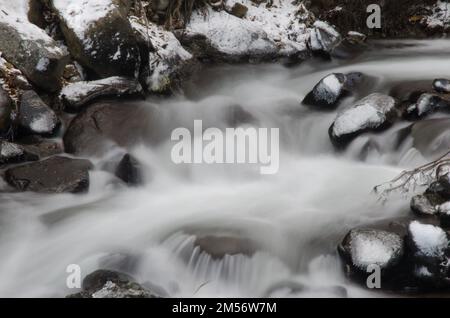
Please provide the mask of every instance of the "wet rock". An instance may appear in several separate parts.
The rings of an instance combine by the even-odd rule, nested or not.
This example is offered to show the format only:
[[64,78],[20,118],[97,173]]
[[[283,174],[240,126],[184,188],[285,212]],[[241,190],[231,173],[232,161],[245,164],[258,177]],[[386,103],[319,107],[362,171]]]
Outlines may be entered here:
[[429,224],[423,224],[417,221],[412,221],[408,227],[407,246],[413,266],[413,276],[416,278],[418,287],[426,288],[428,286],[434,289],[447,285],[446,278],[448,267],[446,260],[448,255],[449,241],[445,232],[440,227]]
[[152,298],[156,297],[152,292],[144,288],[140,285],[130,276],[119,272],[107,270],[97,270],[84,278],[82,285],[82,290],[80,293],[68,296],[70,298]]
[[73,111],[78,111],[84,106],[100,97],[119,97],[125,95],[129,95],[140,94],[142,91],[142,87],[136,80],[120,77],[112,77],[95,81],[85,82],[86,81],[73,83],[68,85],[63,88],[60,94],[60,99],[62,100],[65,110],[70,112]]
[[76,116],[71,122],[65,133],[63,139],[65,151],[69,153],[81,155],[100,155],[114,147],[119,146],[124,148],[128,148],[141,141],[157,142],[160,138],[157,132],[160,128],[154,114],[155,108],[147,104],[143,105],[139,103],[135,103],[123,101],[119,103],[115,102],[103,102],[92,104]]
[[340,255],[344,261],[350,268],[351,272],[365,274],[369,265],[376,265],[380,267],[382,274],[385,274],[394,269],[399,264],[403,257],[404,253],[404,243],[402,238],[397,234],[390,232],[380,230],[368,229],[352,229],[346,236],[338,248]]
[[28,19],[28,0],[16,0],[14,6],[8,5],[4,1],[0,5],[0,45],[2,53],[7,60],[23,72],[30,81],[38,87],[47,91],[54,92],[58,90],[61,86],[61,79],[65,65],[69,59],[67,52],[63,49],[60,49],[55,41],[47,35],[45,31],[33,24]]
[[390,96],[378,93],[374,93],[364,98],[357,102],[350,108],[344,111],[338,115],[329,130],[329,135],[332,142],[338,149],[346,146],[350,142],[357,136],[368,131],[379,131],[388,127],[393,123],[397,116],[396,105],[396,101]]
[[54,111],[44,103],[42,99],[32,90],[22,92],[17,121],[21,129],[24,133],[28,133],[42,135],[51,135],[58,129],[60,122]]
[[247,13],[248,11],[248,7],[238,2],[236,2],[233,6],[230,11],[231,14],[239,18],[243,18]]
[[323,52],[328,53],[332,52],[335,47],[340,43],[341,39],[341,35],[332,26],[327,23],[323,21],[316,21],[313,26],[313,28],[310,34],[310,40],[309,44],[313,52],[317,52],[321,53]]
[[344,96],[346,92],[346,76],[341,73],[333,73],[328,75],[319,81],[314,87],[311,92],[308,93],[302,102],[304,105],[314,106],[326,109],[332,109],[336,107],[338,102],[340,98]]
[[7,164],[15,163],[19,163],[27,161],[34,161],[39,160],[39,156],[33,153],[29,152],[23,147],[17,144],[5,141],[0,141],[0,165]]
[[446,79],[436,79],[433,83],[433,87],[436,92],[441,93],[450,93],[450,80]]
[[135,35],[127,18],[131,1],[112,0],[105,5],[99,5],[92,1],[86,1],[67,5],[67,0],[51,0],[52,8],[59,16],[61,28],[71,55],[83,66],[101,78],[116,76],[121,76],[133,78],[137,77],[141,63],[139,47]]
[[438,212],[437,211],[435,207],[430,201],[427,195],[415,195],[411,200],[410,206],[412,211],[418,215],[421,216],[427,216],[434,215]]
[[436,197],[441,198],[441,200],[450,200],[450,189],[444,184],[438,181],[436,181],[431,183],[429,187],[426,189],[425,194],[429,195],[433,195]]
[[12,102],[7,92],[0,86],[0,135],[6,134],[9,131],[11,123]]
[[447,229],[450,228],[450,201],[448,201],[446,202],[441,204],[437,206],[436,205],[436,209],[439,214],[440,224],[443,228]]
[[450,105],[448,101],[435,94],[424,93],[418,98],[417,102],[409,106],[406,110],[406,118],[422,118],[427,115],[440,109],[444,108],[448,108]]
[[412,80],[410,81],[405,81],[393,83],[388,84],[390,88],[389,95],[396,99],[400,102],[405,102],[409,106],[411,104],[415,104],[417,100],[422,94],[427,93],[432,94],[432,87],[429,80]]
[[139,162],[134,157],[129,154],[125,154],[119,163],[114,174],[119,178],[129,185],[134,186],[139,185],[143,182],[142,177],[141,166]]
[[92,164],[88,160],[72,159],[66,157],[56,156],[45,160],[26,164],[8,169],[5,173],[5,180],[16,189],[20,191],[29,191],[45,193],[61,193],[66,192],[77,193],[87,191],[89,186],[89,177],[88,170],[92,168]]
[[50,139],[45,139],[36,135],[32,135],[30,136],[26,136],[22,138],[16,140],[16,143],[20,145],[27,151],[35,154],[42,158],[48,157],[54,155],[63,153],[63,148],[61,143]]

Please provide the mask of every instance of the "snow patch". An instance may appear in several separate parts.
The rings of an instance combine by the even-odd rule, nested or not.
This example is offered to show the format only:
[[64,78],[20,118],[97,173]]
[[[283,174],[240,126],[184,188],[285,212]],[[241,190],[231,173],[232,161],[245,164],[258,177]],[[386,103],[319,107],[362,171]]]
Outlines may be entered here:
[[417,221],[412,221],[409,226],[409,230],[412,236],[412,238],[418,249],[418,253],[424,256],[435,257],[442,257],[446,248],[448,247],[449,243],[445,232],[439,227],[433,225],[420,223]]

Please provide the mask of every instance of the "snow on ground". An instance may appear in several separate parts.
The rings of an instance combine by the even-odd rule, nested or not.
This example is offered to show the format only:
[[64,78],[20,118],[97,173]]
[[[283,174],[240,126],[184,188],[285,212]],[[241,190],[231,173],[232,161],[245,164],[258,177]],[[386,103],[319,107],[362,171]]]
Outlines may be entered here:
[[207,11],[206,15],[200,11],[194,12],[186,29],[186,33],[202,34],[210,40],[213,47],[224,54],[235,55],[262,55],[269,54],[290,55],[307,50],[307,42],[309,38],[309,33],[305,22],[309,16],[308,12],[303,5],[295,5],[289,0],[276,0],[271,8],[267,8],[265,3],[258,5],[249,0],[228,0],[225,5],[229,12],[237,1],[248,8],[247,14],[241,19],[224,11],[216,11],[210,8]]
[[436,29],[446,28],[450,27],[450,3],[439,0],[435,5],[430,8],[432,12],[431,16],[426,17],[424,22],[426,26],[430,29]]
[[412,221],[409,226],[409,230],[412,236],[412,238],[418,249],[420,254],[424,256],[437,257],[443,256],[445,250],[449,245],[449,240],[448,240],[445,232],[439,227],[433,225],[427,224],[422,224],[417,221]]
[[29,22],[28,18],[29,4],[29,0],[0,0],[0,22],[11,26],[21,34],[22,39],[33,41],[38,44],[46,47],[47,50],[56,50],[52,53],[63,54],[62,50],[56,47],[55,46],[55,42],[48,36],[46,32],[37,26]]
[[130,20],[132,26],[145,40],[147,37],[155,49],[155,51],[149,53],[150,68],[152,72],[147,81],[148,88],[152,91],[159,91],[164,90],[165,86],[170,82],[170,76],[180,68],[183,64],[192,59],[192,55],[184,49],[172,32],[167,31],[162,27],[149,22],[148,27],[142,24],[137,17],[131,17]]
[[73,30],[79,39],[85,39],[85,33],[93,23],[109,14],[115,7],[111,0],[80,0],[76,1],[72,0],[53,0],[54,7],[59,11],[67,26],[72,30]]

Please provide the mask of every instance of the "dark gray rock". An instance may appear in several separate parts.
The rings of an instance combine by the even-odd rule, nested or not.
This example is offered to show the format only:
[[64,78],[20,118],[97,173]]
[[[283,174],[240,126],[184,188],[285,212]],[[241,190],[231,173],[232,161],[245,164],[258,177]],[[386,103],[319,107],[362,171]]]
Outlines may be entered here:
[[27,161],[34,161],[39,160],[39,156],[26,150],[25,148],[20,145],[13,143],[5,141],[0,141],[0,165],[6,164],[19,163]]
[[88,170],[92,168],[92,164],[87,160],[66,158],[68,157],[55,156],[45,160],[26,164],[8,169],[5,173],[5,179],[11,186],[20,191],[29,191],[45,193],[61,193],[66,192],[77,193],[87,191],[89,187],[89,175]]
[[379,131],[388,127],[396,120],[397,116],[396,103],[395,99],[387,95],[378,93],[374,93],[357,102],[350,108],[344,111],[338,115],[329,130],[329,135],[332,142],[337,148],[343,148],[357,136],[368,131]]
[[433,83],[433,87],[437,93],[450,93],[450,80],[446,79],[436,79]]
[[425,216],[436,215],[437,211],[435,207],[430,201],[427,195],[415,195],[411,200],[410,206],[412,211],[418,215],[421,216]]
[[127,184],[131,186],[135,186],[139,185],[143,182],[142,177],[141,166],[139,162],[133,157],[129,154],[125,154],[119,163],[116,169],[115,175],[122,180]]
[[20,100],[19,113],[17,120],[18,123],[22,132],[26,133],[42,135],[46,136],[54,134],[60,125],[60,121],[54,111],[44,103],[42,99],[33,90],[30,90],[22,92]]

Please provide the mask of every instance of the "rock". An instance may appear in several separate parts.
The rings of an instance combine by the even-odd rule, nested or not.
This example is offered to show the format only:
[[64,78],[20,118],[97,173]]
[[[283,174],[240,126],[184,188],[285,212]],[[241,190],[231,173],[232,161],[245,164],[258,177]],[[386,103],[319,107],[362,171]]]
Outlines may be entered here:
[[433,195],[437,197],[442,198],[442,200],[450,200],[450,189],[444,184],[439,181],[434,181],[436,182],[432,182],[425,192],[425,194]]
[[352,44],[361,44],[365,42],[367,38],[368,37],[364,34],[354,31],[349,31],[346,36],[346,40],[348,41]]
[[40,161],[26,164],[8,169],[5,173],[5,180],[13,187],[20,191],[29,191],[45,193],[61,193],[66,192],[77,193],[87,191],[89,186],[89,177],[88,170],[92,168],[92,164],[88,160],[72,159],[66,157],[56,156]]
[[6,164],[17,163],[28,161],[34,161],[39,160],[39,156],[33,153],[29,152],[23,147],[17,144],[5,141],[0,141],[0,165]]
[[311,92],[309,92],[303,100],[302,103],[306,105],[318,107],[326,109],[332,109],[336,107],[340,98],[344,96],[346,92],[346,76],[341,73],[332,73],[321,79],[314,87]]
[[236,2],[233,6],[230,11],[230,13],[239,18],[243,18],[247,13],[248,11],[248,7],[238,2]]
[[406,111],[406,118],[422,118],[427,115],[441,108],[445,108],[450,106],[450,103],[439,96],[434,94],[424,93],[418,99],[416,103],[409,106]]
[[450,228],[450,201],[448,201],[446,202],[441,204],[436,207],[436,209],[439,214],[440,224],[443,228],[447,229]]
[[76,64],[67,64],[64,69],[63,76],[65,80],[72,83],[74,82],[78,82],[82,80],[82,75],[75,65]]
[[63,148],[61,143],[59,142],[47,139],[44,139],[36,135],[32,135],[30,136],[26,136],[22,138],[16,139],[16,143],[23,147],[27,152],[33,153],[37,155],[41,158],[43,158],[63,153]]
[[444,178],[448,176],[450,173],[450,164],[440,164],[436,169],[436,179],[439,180],[440,178]]
[[436,92],[441,93],[450,93],[450,80],[446,79],[436,79],[433,83],[433,87]]
[[389,95],[396,99],[400,102],[404,102],[408,104],[415,104],[418,99],[422,94],[426,93],[433,94],[432,88],[430,84],[430,80],[408,80],[410,81],[405,81],[390,83],[387,84],[389,89]]
[[140,184],[143,182],[142,177],[141,166],[139,162],[133,157],[129,154],[125,154],[122,159],[119,163],[116,169],[115,175],[129,185],[135,186]]
[[446,263],[449,245],[449,241],[445,232],[440,227],[429,224],[423,224],[417,221],[409,223],[407,239],[407,245],[413,264],[413,275],[417,280],[418,287],[426,287],[426,285],[431,284],[431,288],[435,289],[447,284],[445,281],[448,268]]
[[59,48],[56,42],[37,26],[33,24],[28,20],[29,6],[29,0],[17,0],[12,4],[5,1],[0,4],[0,45],[2,53],[7,60],[23,72],[30,81],[38,87],[50,92],[54,92],[61,88],[61,79],[65,65],[69,59],[67,52],[63,49]]
[[434,215],[438,212],[437,211],[435,207],[430,201],[427,195],[415,195],[411,200],[410,206],[412,211],[418,215],[423,216],[427,216]]
[[0,135],[4,135],[5,134],[9,131],[11,123],[11,122],[12,100],[10,98],[7,92],[0,86]]
[[331,26],[327,23],[319,20],[314,23],[313,28],[310,34],[310,39],[309,43],[312,51],[315,52],[324,53],[322,52],[328,53],[332,52],[335,47],[340,43],[341,39],[341,35]]
[[112,77],[95,81],[85,82],[86,81],[73,83],[68,85],[63,88],[60,94],[60,99],[62,100],[65,111],[79,111],[84,106],[100,97],[119,97],[123,95],[130,95],[142,93],[142,87],[136,80],[119,77]]
[[336,147],[340,148],[344,147],[357,136],[368,131],[379,131],[386,128],[391,125],[396,118],[397,114],[396,107],[396,101],[390,96],[378,93],[374,93],[357,102],[350,108],[338,115],[329,130],[329,135],[332,142]]
[[368,229],[352,229],[346,236],[338,248],[340,255],[344,261],[350,268],[352,272],[365,274],[369,265],[379,265],[383,275],[394,269],[399,264],[403,257],[404,253],[404,243],[402,238],[397,234],[390,232],[380,230]]
[[66,131],[63,138],[65,152],[80,155],[102,155],[113,147],[119,146],[123,148],[128,148],[141,141],[147,141],[154,142],[159,141],[159,135],[157,134],[159,123],[153,115],[155,108],[147,104],[127,102],[122,101],[120,102],[100,102],[91,105],[78,114],[71,122]]
[[33,90],[30,90],[22,92],[21,97],[17,121],[22,131],[33,134],[44,135],[51,135],[58,129],[60,122],[54,111],[44,103],[40,97]]
[[67,297],[72,298],[152,298],[157,297],[150,292],[151,291],[145,289],[140,285],[130,276],[119,272],[107,270],[98,270],[84,277],[82,285],[82,292]]
[[173,33],[166,30],[161,26],[151,23],[147,25],[143,25],[139,19],[135,18],[130,18],[131,25],[141,43],[147,46],[142,54],[143,58],[143,70],[141,70],[141,82],[146,84],[146,89],[152,92],[160,93],[164,93],[170,90],[173,85],[175,80],[184,76],[184,73],[189,73],[190,68],[194,63],[193,56],[187,51],[183,47]]
[[71,55],[81,64],[100,78],[119,76],[134,78],[138,76],[141,63],[139,45],[127,17],[130,7],[130,1],[116,0],[105,0],[100,3],[93,1],[86,1],[82,2],[62,0],[51,0],[52,8],[59,16],[61,28]]

